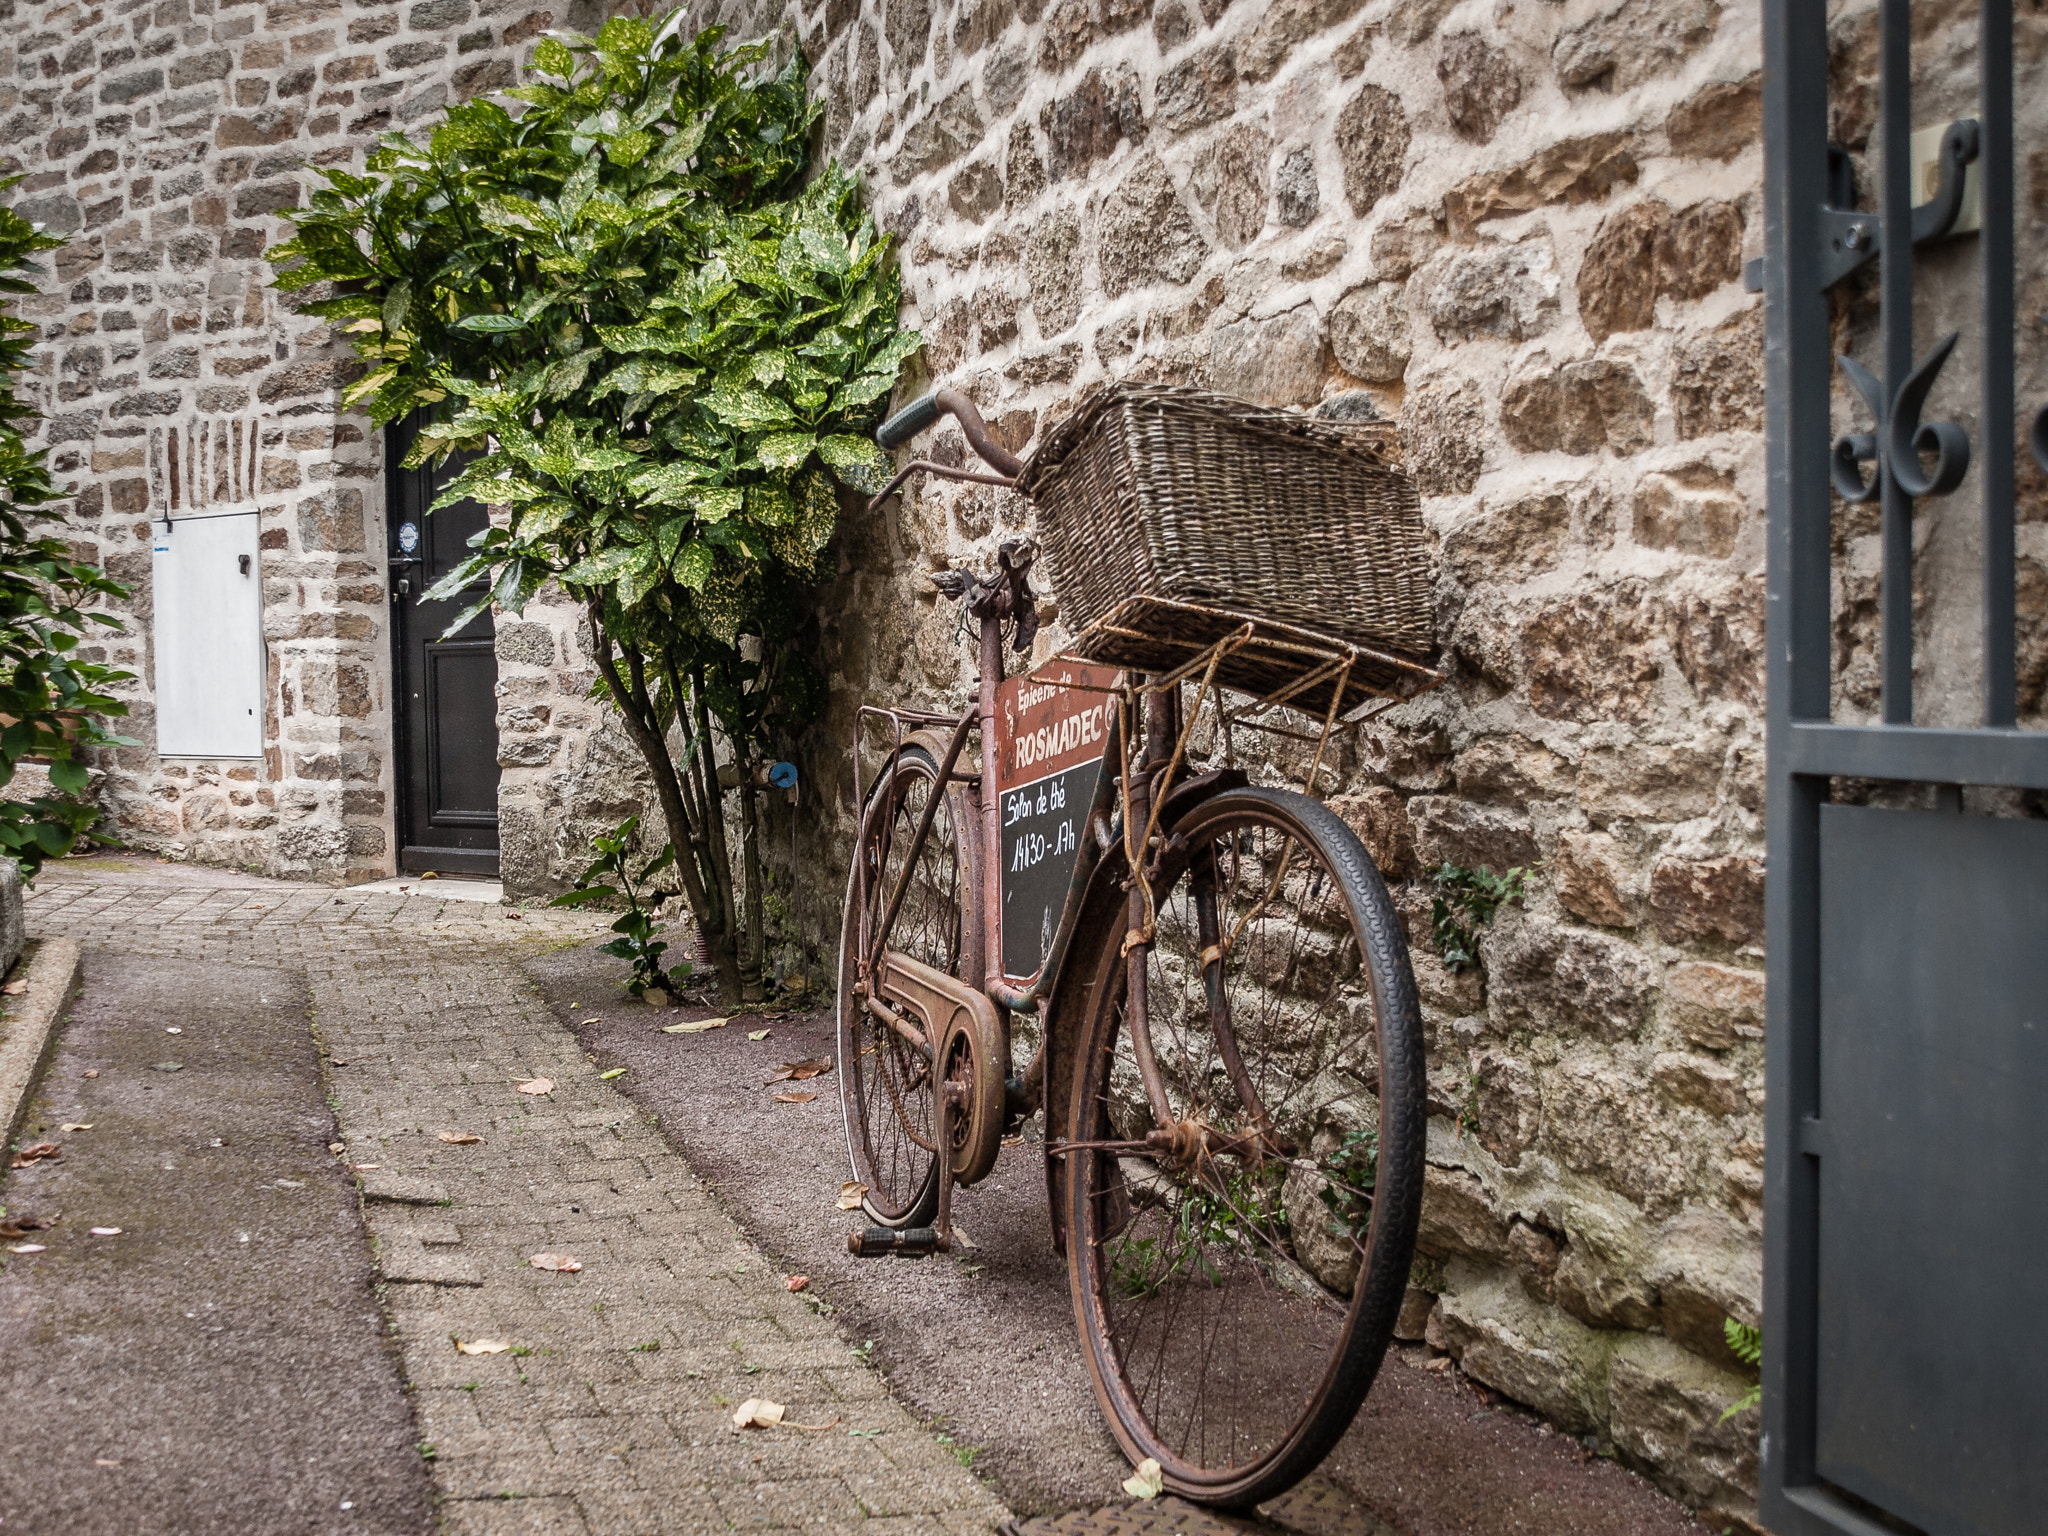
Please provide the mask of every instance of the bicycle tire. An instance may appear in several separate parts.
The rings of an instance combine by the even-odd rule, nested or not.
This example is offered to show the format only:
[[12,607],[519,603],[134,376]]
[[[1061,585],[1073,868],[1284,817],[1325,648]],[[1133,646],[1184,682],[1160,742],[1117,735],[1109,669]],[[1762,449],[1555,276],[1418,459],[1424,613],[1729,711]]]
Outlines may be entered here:
[[[912,1048],[869,1013],[855,989],[861,947],[874,948],[873,928],[878,925],[897,872],[928,795],[939,791],[937,756],[924,746],[906,745],[888,761],[869,793],[850,870],[842,925],[835,1036],[842,1114],[853,1181],[864,1185],[863,1210],[873,1224],[897,1229],[930,1224],[937,1207],[936,1115],[928,1071],[919,1079]],[[917,884],[907,895],[890,935],[890,946],[962,979],[979,984],[984,950],[979,909],[979,828],[970,797],[958,785],[948,785],[921,855],[933,868],[922,907]]]
[[[1081,1150],[1067,1155],[1068,1270],[1078,1325],[1100,1406],[1127,1456],[1158,1461],[1166,1490],[1211,1506],[1244,1509],[1279,1495],[1318,1465],[1351,1423],[1379,1367],[1396,1321],[1412,1259],[1422,1190],[1426,1107],[1420,1012],[1400,922],[1379,872],[1355,835],[1325,806],[1289,791],[1238,787],[1201,802],[1167,831],[1155,880],[1156,933],[1141,950],[1150,1038],[1176,1119],[1207,1125],[1200,1150]],[[1127,1146],[1159,1128],[1127,1035],[1128,969],[1121,930],[1098,941],[1090,1009],[1071,1080],[1070,1140]],[[1297,995],[1329,977],[1319,1010],[1306,1013]],[[1200,888],[1211,887],[1212,933],[1204,943]],[[1210,1402],[1230,1371],[1228,1402]],[[1274,909],[1286,911],[1284,951]],[[1233,958],[1254,975],[1232,979]]]

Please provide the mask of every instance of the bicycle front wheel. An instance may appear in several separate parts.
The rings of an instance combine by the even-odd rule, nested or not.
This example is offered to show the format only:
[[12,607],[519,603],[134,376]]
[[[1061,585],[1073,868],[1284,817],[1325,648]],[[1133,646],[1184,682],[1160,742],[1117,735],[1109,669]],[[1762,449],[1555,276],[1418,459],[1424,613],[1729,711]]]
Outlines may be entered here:
[[[900,1228],[928,1224],[937,1205],[936,1104],[930,1055],[875,1015],[859,994],[861,956],[875,957],[885,946],[963,980],[980,983],[983,951],[978,901],[979,834],[971,797],[956,785],[942,785],[937,760],[923,746],[904,746],[886,765],[865,806],[844,908],[837,1003],[838,1078],[853,1180],[865,1186],[864,1211],[877,1224]],[[933,799],[939,800],[923,843],[915,836]],[[900,887],[903,896],[885,935],[889,904]]]
[[1421,1195],[1426,1111],[1419,1010],[1401,927],[1383,881],[1356,836],[1322,805],[1287,791],[1239,788],[1204,801],[1169,830],[1156,879],[1153,940],[1123,955],[1121,933],[1101,945],[1090,1016],[1073,1078],[1068,1202],[1070,1279],[1081,1335],[1102,1408],[1129,1457],[1158,1461],[1168,1490],[1205,1503],[1241,1509],[1278,1495],[1314,1468],[1348,1427],[1378,1368],[1397,1316],[1412,1255]]

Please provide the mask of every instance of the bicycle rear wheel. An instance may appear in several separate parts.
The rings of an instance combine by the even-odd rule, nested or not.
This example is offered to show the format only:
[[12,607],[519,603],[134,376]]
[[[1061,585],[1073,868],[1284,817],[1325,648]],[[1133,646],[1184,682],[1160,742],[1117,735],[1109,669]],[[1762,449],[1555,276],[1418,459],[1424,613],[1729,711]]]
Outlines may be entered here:
[[[1121,933],[1102,943],[1088,1024],[1075,1067],[1070,1125],[1077,1148],[1068,1181],[1069,1282],[1100,1405],[1130,1458],[1158,1460],[1168,1489],[1204,1503],[1243,1508],[1277,1495],[1312,1470],[1346,1429],[1370,1386],[1394,1326],[1411,1262],[1422,1187],[1425,1099],[1419,1009],[1400,925],[1382,879],[1355,836],[1324,806],[1286,791],[1238,788],[1204,801],[1169,830],[1156,882],[1154,940],[1123,957]],[[1144,1082],[1149,1070],[1172,1113],[1165,1124]]]
[[[837,1005],[838,1078],[853,1180],[865,1185],[864,1210],[875,1224],[899,1228],[929,1224],[937,1204],[936,1107],[929,1056],[876,1016],[856,990],[862,958],[886,947],[969,982],[980,983],[983,951],[978,901],[979,843],[971,798],[959,786],[941,786],[937,761],[930,750],[906,745],[888,762],[868,798],[850,872],[843,920]],[[906,866],[912,869],[902,902],[886,936],[879,931]],[[910,847],[926,807],[936,795],[940,801],[923,845]]]

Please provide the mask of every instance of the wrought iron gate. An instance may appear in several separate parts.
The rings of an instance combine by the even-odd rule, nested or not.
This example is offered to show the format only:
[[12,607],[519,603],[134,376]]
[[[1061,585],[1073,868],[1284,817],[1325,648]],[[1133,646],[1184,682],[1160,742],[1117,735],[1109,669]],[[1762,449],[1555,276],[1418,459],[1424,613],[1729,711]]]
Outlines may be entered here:
[[[1911,0],[1880,0],[1873,208],[1859,212],[1849,156],[1830,146],[1828,7],[1820,0],[1764,3],[1769,531],[1769,1001],[1763,1516],[1775,1532],[2016,1536],[2048,1530],[2048,825],[2008,799],[1996,814],[1965,814],[1964,786],[2048,790],[2048,731],[2016,729],[2015,452],[2024,445],[2048,474],[2048,408],[2015,398],[2014,34],[2011,0],[1984,0],[1977,14],[1975,116],[1945,124],[1934,193],[1914,186]],[[1981,500],[1981,701],[1974,724],[1915,724],[1915,511],[1960,490]],[[1860,725],[1834,720],[1836,501],[1877,506],[1880,718]],[[1975,282],[1973,313],[1958,333],[1914,350],[1915,252],[1947,237],[1975,241],[1975,273],[1946,253],[1943,279]],[[1882,375],[1832,356],[1829,289],[1875,261]],[[1975,365],[1975,396],[1949,413],[1977,417],[1974,429],[1922,417],[1945,366],[1960,379]],[[1842,780],[1914,783],[1923,809],[1843,803]],[[1972,163],[1981,229],[1954,236]],[[1840,400],[1855,403],[1850,431],[1835,425]],[[1836,376],[1853,388],[1831,402]]]

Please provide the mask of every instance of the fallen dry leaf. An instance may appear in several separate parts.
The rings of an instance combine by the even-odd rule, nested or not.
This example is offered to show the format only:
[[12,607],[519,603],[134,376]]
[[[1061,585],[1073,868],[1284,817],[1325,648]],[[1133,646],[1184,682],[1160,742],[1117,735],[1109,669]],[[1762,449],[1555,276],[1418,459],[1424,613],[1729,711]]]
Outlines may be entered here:
[[121,1462],[117,1460],[101,1458],[96,1458],[94,1464],[99,1467],[113,1468],[117,1468],[121,1466]]
[[87,1079],[92,1079],[97,1078],[100,1074],[97,1069],[83,1071],[82,1076]]
[[60,1131],[67,1133],[74,1133],[88,1131],[93,1129],[92,1123],[73,1123],[60,1124]]
[[473,1145],[481,1143],[483,1138],[472,1134],[444,1131],[437,1134],[441,1142],[452,1145]]
[[600,1075],[600,1080],[609,1081],[625,1075],[628,1069],[622,1066],[604,1071]]
[[555,1085],[552,1079],[545,1077],[537,1077],[530,1080],[518,1082],[515,1086],[520,1093],[532,1095],[544,1095],[554,1091]]
[[379,1169],[381,1165],[374,1163],[356,1163],[349,1166],[355,1171],[374,1171]]
[[594,1025],[604,1023],[602,1016],[590,1016],[581,1021],[587,1024]]
[[18,1254],[32,1254],[46,1251],[46,1245],[34,1243],[9,1244],[9,1251]]
[[580,1260],[566,1254],[550,1253],[540,1253],[530,1257],[528,1261],[530,1267],[542,1270],[567,1273],[579,1272],[583,1267]]
[[11,996],[21,995],[26,992],[28,984],[25,979],[9,982],[0,986],[0,994]]
[[1157,1497],[1163,1490],[1163,1476],[1161,1466],[1155,1459],[1146,1458],[1138,1464],[1132,1477],[1122,1483],[1123,1490],[1134,1498],[1148,1500]]
[[454,1345],[460,1353],[471,1356],[490,1355],[508,1352],[512,1347],[508,1341],[486,1339],[466,1341],[457,1338]]
[[747,1038],[751,1041],[760,1041],[769,1038],[771,1032],[767,1029],[748,1032]]
[[122,1227],[114,1226],[107,1227],[94,1227],[89,1229],[92,1236],[104,1236],[121,1235],[123,1231]]
[[519,921],[523,920],[522,914],[515,912],[506,913],[507,920]]
[[692,1021],[662,1027],[662,1033],[685,1034],[704,1032],[711,1029],[723,1027],[731,1021],[727,1016],[711,1019]]
[[56,1143],[43,1142],[26,1147],[17,1152],[12,1159],[10,1166],[17,1169],[28,1167],[39,1161],[46,1160],[61,1160],[61,1147]]
[[775,1102],[798,1104],[812,1102],[820,1096],[816,1093],[810,1092],[786,1092],[773,1095]]
[[782,1423],[786,1411],[783,1405],[766,1399],[749,1398],[734,1411],[733,1422],[736,1429],[755,1427],[773,1427]]
[[791,1275],[786,1278],[786,1289],[793,1294],[804,1291],[809,1285],[808,1277],[803,1275]]
[[799,1061],[782,1063],[779,1068],[766,1082],[770,1084],[786,1080],[805,1080],[830,1072],[832,1064],[828,1059],[814,1058]]
[[438,872],[428,871],[422,873],[418,878],[422,880],[428,880],[439,879]]
[[862,1209],[864,1195],[868,1192],[868,1187],[863,1183],[852,1181],[842,1182],[837,1205],[838,1209],[846,1211]]
[[184,1033],[181,1027],[171,1026],[164,1029],[166,1033],[175,1035]]

